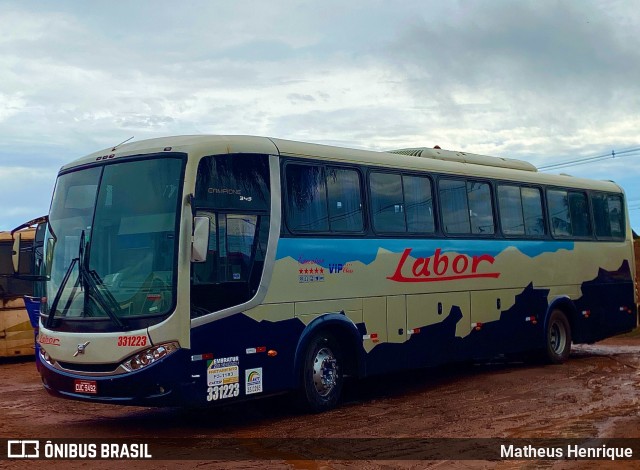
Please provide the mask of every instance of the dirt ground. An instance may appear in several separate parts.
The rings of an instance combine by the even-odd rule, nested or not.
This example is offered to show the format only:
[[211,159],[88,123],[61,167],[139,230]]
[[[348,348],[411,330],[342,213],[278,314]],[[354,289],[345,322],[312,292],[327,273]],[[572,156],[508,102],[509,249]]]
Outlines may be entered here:
[[[368,379],[348,387],[344,403],[337,409],[324,414],[307,415],[292,411],[290,396],[277,397],[229,407],[204,410],[137,408],[82,403],[52,398],[43,389],[32,361],[0,362],[0,437],[9,438],[169,438],[372,438],[454,438],[463,437],[503,439],[565,437],[591,438],[606,437],[640,438],[640,333],[633,336],[614,338],[592,345],[575,346],[570,360],[564,365],[548,366],[519,363],[495,363],[412,372]],[[293,453],[290,458],[278,460],[228,461],[128,461],[127,468],[337,468],[495,468],[500,469],[533,468],[575,469],[582,468],[640,468],[640,460],[623,462],[559,460],[553,461],[481,461],[335,460],[313,461]],[[36,463],[49,469],[102,468],[123,467],[118,462],[56,460]],[[375,450],[376,459],[384,459],[385,446],[395,446],[395,440],[381,440],[381,447]],[[29,461],[0,461],[3,468],[27,468]],[[255,457],[261,457],[260,449],[255,449]]]

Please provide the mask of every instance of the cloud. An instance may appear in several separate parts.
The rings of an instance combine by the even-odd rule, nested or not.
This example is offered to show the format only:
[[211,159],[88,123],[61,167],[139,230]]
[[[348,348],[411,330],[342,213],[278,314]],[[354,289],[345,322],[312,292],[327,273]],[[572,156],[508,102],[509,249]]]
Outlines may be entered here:
[[10,230],[22,223],[44,214],[48,213],[54,182],[51,175],[56,173],[53,169],[36,169],[24,167],[16,167],[0,166],[0,197],[1,205],[0,230]]
[[[388,59],[402,75],[401,84],[406,87],[416,103],[435,112],[431,120],[435,126],[455,131],[462,137],[475,144],[474,135],[494,134],[502,145],[495,149],[513,153],[529,152],[537,146],[540,155],[576,149],[576,137],[582,137],[578,149],[594,146],[596,137],[605,137],[602,132],[591,132],[602,127],[628,128],[628,118],[638,109],[640,92],[640,42],[638,36],[620,29],[617,17],[609,14],[607,5],[565,2],[467,2],[453,4],[450,13],[435,22],[426,17],[416,18],[387,50]],[[638,140],[631,131],[618,140],[606,139],[624,146]]]
[[[175,134],[252,134],[378,150],[418,146],[434,146],[529,160],[541,164],[636,146],[640,104],[640,36],[636,35],[640,10],[626,2],[482,1],[451,2],[410,0],[400,3],[381,0],[319,3],[291,0],[276,3],[189,1],[177,8],[169,1],[124,3],[97,1],[89,3],[36,1],[29,4],[0,4],[0,14],[8,27],[0,39],[0,168],[30,168],[20,175],[25,187],[50,188],[60,165],[88,153],[114,145],[134,135],[136,140]],[[618,176],[617,162],[592,173]],[[34,200],[33,212],[26,219],[39,215],[43,204]],[[0,193],[6,185],[6,171],[0,179]],[[12,194],[24,195],[20,187],[13,186]],[[628,167],[627,174],[639,171]]]

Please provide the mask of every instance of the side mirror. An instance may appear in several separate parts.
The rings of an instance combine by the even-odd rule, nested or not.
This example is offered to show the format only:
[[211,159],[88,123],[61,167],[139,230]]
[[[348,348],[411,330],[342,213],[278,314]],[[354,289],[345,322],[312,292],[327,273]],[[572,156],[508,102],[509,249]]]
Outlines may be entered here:
[[12,260],[14,273],[19,273],[19,264],[20,250],[21,238],[22,234],[19,232],[14,235],[14,239],[12,251]]
[[191,261],[197,263],[205,262],[207,258],[207,254],[209,241],[210,227],[210,222],[208,217],[194,217],[194,225],[192,245]]

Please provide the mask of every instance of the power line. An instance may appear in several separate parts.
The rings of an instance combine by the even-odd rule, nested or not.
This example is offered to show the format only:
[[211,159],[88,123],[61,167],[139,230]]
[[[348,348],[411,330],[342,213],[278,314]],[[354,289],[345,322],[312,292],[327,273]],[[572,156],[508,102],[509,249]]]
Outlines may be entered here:
[[636,147],[616,152],[613,150],[609,153],[588,157],[561,162],[553,164],[545,165],[538,167],[538,171],[543,171],[554,170],[574,166],[596,162],[609,159],[614,159],[620,157],[633,156],[635,154],[640,152],[640,147]]
[[640,151],[640,147],[636,147],[638,148],[634,148],[623,150],[617,153],[613,150],[609,153],[588,157],[581,158],[542,166],[537,169],[544,170],[551,169],[557,167],[571,166],[573,165],[587,163],[605,159],[615,158],[619,156],[628,156],[633,153]]

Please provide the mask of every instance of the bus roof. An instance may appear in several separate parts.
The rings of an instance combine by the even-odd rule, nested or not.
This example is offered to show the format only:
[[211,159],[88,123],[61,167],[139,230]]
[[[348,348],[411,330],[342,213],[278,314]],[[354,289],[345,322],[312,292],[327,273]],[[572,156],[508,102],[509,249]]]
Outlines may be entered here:
[[440,160],[483,165],[495,167],[516,169],[526,171],[538,171],[534,165],[528,162],[520,160],[474,154],[466,152],[444,150],[438,147],[436,148],[411,148],[388,151],[391,153]]
[[127,156],[182,152],[195,155],[204,155],[253,153],[279,155],[290,157],[321,159],[349,164],[367,164],[376,166],[468,176],[516,181],[526,183],[599,190],[604,191],[623,192],[618,185],[610,181],[602,181],[571,177],[567,175],[553,175],[538,172],[535,166],[526,161],[438,149],[431,149],[422,147],[387,151],[362,150],[264,137],[235,135],[189,135],[157,138],[127,143],[95,152],[62,167],[61,171],[93,163],[107,157],[115,158]]
[[105,157],[115,156],[111,158],[149,154],[176,153],[188,153],[213,155],[218,154],[244,153],[277,154],[277,149],[271,140],[265,137],[243,136],[193,135],[173,136],[136,141],[101,150],[78,159],[62,167],[61,172],[75,167],[90,164],[101,160]]
[[[36,232],[35,228],[29,228],[20,231],[22,240],[25,241],[33,241],[35,237],[35,232]],[[10,231],[0,231],[0,242],[12,241],[13,239]]]

